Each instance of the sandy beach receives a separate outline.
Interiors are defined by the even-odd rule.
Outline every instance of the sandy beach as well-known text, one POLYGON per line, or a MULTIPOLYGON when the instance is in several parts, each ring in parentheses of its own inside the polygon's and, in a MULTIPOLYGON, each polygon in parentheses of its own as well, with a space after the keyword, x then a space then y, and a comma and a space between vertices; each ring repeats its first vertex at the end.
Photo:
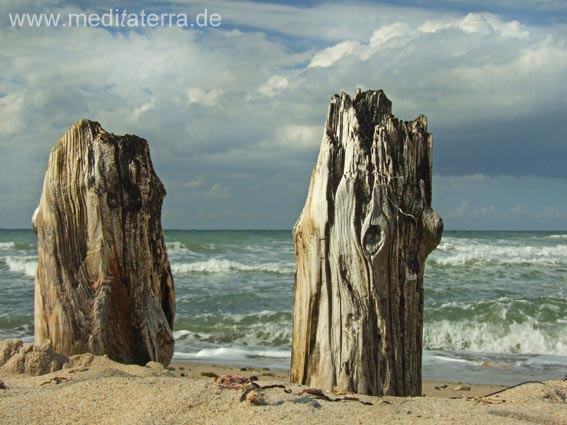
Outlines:
POLYGON ((0 425, 215 425, 536 424, 567 425, 567 94, 567 0, 396 0, 131 0, 124 2, 85 0, 0 0, 0 291, 0 425))
POLYGON ((167 370, 155 363, 145 367, 118 364, 105 357, 87 356, 62 370, 41 376, 32 376, 0 370, 0 378, 6 389, 0 389, 0 424, 230 424, 237 423, 258 424, 275 423, 298 424, 342 424, 411 423, 435 424, 464 423, 474 424, 481 423, 515 424, 520 423, 567 424, 567 381, 552 381, 527 384, 506 390, 493 396, 483 397, 506 387, 457 383, 425 382, 423 397, 410 398, 361 396, 353 394, 336 394, 325 392, 324 396, 303 386, 289 385, 288 372, 262 369, 236 368, 203 364, 174 362, 167 370), (215 376, 223 377, 228 375, 249 378, 248 382, 240 383, 221 382, 215 376))

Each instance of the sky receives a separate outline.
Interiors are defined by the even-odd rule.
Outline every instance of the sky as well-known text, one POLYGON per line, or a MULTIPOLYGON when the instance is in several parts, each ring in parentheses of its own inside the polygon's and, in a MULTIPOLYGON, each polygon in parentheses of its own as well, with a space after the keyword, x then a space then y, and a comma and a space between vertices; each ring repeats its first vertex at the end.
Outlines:
POLYGON ((181 229, 291 229, 303 207, 322 136, 329 100, 335 93, 382 88, 393 103, 393 114, 407 121, 425 113, 434 139, 433 207, 443 216, 446 229, 509 230, 567 230, 567 2, 563 0, 466 0, 366 2, 298 1, 118 1, 0 0, 0 228, 30 228, 31 215, 38 204, 49 151, 72 123, 83 118, 99 121, 107 131, 117 134, 135 134, 149 141, 154 165, 168 192, 163 209, 163 227, 181 229), (216 28, 11 28, 9 13, 106 13, 112 7, 134 12, 183 13, 194 16, 206 9, 221 16, 222 24, 216 28))

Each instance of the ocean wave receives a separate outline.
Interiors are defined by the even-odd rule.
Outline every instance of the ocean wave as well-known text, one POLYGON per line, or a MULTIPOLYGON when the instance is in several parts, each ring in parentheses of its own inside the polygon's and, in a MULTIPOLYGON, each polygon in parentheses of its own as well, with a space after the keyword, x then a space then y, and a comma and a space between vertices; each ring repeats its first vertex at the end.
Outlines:
POLYGON ((211 260, 188 263, 177 263, 173 262, 171 266, 173 274, 204 273, 225 273, 234 271, 249 272, 264 272, 282 274, 291 274, 295 272, 295 265, 274 263, 266 263, 249 265, 234 261, 223 259, 209 259, 211 260))
POLYGON ((178 241, 166 243, 168 254, 170 257, 181 256, 200 257, 203 255, 189 249, 182 243, 178 241))
POLYGON ((292 315, 291 311, 262 310, 257 312, 252 312, 244 314, 228 313, 207 313, 192 315, 191 319, 201 322, 213 322, 217 324, 225 323, 232 324, 244 322, 249 323, 272 321, 280 322, 281 321, 291 321, 292 315))
POLYGON ((14 249, 16 245, 15 242, 11 241, 12 242, 0 242, 0 250, 9 250, 14 249))
POLYGON ((546 237, 549 239, 567 239, 567 234, 553 234, 555 235, 550 235, 546 237))
POLYGON ((541 323, 554 323, 565 316, 564 312, 567 311, 567 300, 561 297, 543 297, 538 295, 534 298, 526 299, 515 298, 519 295, 515 295, 511 297, 505 296, 496 298, 472 301, 427 301, 426 316, 435 318, 439 320, 468 320, 473 319, 480 322, 492 322, 501 321, 505 324, 530 322, 541 323))
POLYGON ((11 257, 9 256, 4 259, 9 271, 23 274, 30 277, 35 277, 35 273, 38 263, 36 257, 11 257))
POLYGON ((469 321, 454 321, 443 320, 426 324, 424 330, 424 347, 429 350, 444 351, 463 351, 475 353, 531 354, 567 355, 567 332, 547 332, 540 328, 534 322, 514 323, 508 325, 494 324, 469 321))
POLYGON ((429 263, 443 266, 457 266, 489 263, 498 264, 532 264, 555 265, 567 264, 567 245, 551 246, 497 246, 485 244, 455 245, 450 247, 446 245, 441 252, 432 254, 428 260, 429 263))
POLYGON ((432 360, 443 363, 452 363, 471 364, 475 364, 475 362, 467 359, 453 357, 448 355, 442 355, 437 352, 433 352, 425 351, 424 354, 424 362, 428 360, 432 360))
POLYGON ((184 329, 174 330, 174 338, 179 345, 190 347, 202 345, 237 345, 251 347, 289 347, 291 343, 292 331, 292 317, 291 313, 283 312, 263 315, 263 313, 243 315, 219 315, 201 316, 193 319, 193 323, 181 321, 178 325, 184 329))
POLYGON ((211 348, 203 349, 197 352, 189 353, 179 352, 175 352, 174 356, 179 359, 184 359, 188 360, 195 359, 212 359, 235 360, 243 360, 261 357, 275 359, 291 359, 291 352, 288 350, 248 350, 237 347, 221 347, 219 348, 211 348))

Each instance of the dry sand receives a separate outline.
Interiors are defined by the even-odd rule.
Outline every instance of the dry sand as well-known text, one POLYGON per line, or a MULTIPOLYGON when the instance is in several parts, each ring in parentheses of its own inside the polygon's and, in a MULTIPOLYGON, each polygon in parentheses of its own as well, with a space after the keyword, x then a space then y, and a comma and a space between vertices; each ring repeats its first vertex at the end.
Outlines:
MULTIPOLYGON (((367 405, 357 401, 332 402, 318 399, 311 395, 300 394, 306 387, 288 384, 287 372, 232 368, 197 364, 173 363, 171 370, 166 370, 155 364, 151 367, 129 366, 117 364, 103 357, 96 357, 88 366, 76 367, 37 377, 16 374, 0 370, 0 380, 4 382, 8 389, 0 389, 0 424, 7 424, 263 424, 389 424, 393 423, 410 424, 567 424, 567 381, 553 381, 523 385, 490 397, 480 397, 500 388, 492 386, 472 385, 469 391, 454 391, 458 383, 448 383, 446 389, 436 389, 442 383, 425 383, 424 388, 425 397, 411 398, 352 396, 373 405, 367 405), (246 401, 240 401, 243 390, 222 388, 213 378, 202 376, 207 372, 224 375, 258 376, 257 385, 284 384, 289 394, 282 388, 264 389, 251 394, 257 399, 264 399, 266 405, 254 405, 246 401)), ((325 393, 333 398, 345 397, 337 394, 325 393)))

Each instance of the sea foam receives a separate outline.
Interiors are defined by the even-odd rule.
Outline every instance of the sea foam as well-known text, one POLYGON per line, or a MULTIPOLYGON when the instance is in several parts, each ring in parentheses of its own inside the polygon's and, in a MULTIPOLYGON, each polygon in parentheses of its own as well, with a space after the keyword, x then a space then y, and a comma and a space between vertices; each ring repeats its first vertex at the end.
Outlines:
POLYGON ((465 320, 456 322, 447 320, 442 320, 426 324, 424 330, 424 348, 429 350, 444 351, 463 351, 475 353, 537 354, 543 354, 567 356, 567 332, 557 333, 546 333, 533 322, 515 323, 508 325, 503 325, 465 320))
POLYGON ((30 277, 35 277, 35 272, 38 265, 37 259, 34 257, 9 257, 11 256, 5 258, 5 262, 8 267, 9 271, 23 274, 30 277))
POLYGON ((225 273, 233 271, 248 272, 262 272, 284 274, 291 274, 295 272, 295 266, 291 264, 268 263, 254 264, 251 265, 224 259, 217 259, 213 258, 206 261, 193 262, 189 263, 172 263, 171 267, 174 274, 201 273, 225 273))
POLYGON ((203 349, 197 352, 189 353, 175 352, 174 356, 179 359, 212 359, 235 360, 242 360, 260 357, 276 359, 287 359, 291 358, 291 352, 288 350, 284 351, 276 350, 247 350, 235 347, 223 347, 219 348, 203 349))
POLYGON ((477 243, 472 243, 467 245, 448 242, 442 246, 439 253, 433 253, 427 261, 431 264, 435 264, 445 266, 456 266, 493 263, 494 264, 510 264, 514 265, 527 264, 556 265, 567 264, 567 245, 549 246, 501 246, 477 243))

